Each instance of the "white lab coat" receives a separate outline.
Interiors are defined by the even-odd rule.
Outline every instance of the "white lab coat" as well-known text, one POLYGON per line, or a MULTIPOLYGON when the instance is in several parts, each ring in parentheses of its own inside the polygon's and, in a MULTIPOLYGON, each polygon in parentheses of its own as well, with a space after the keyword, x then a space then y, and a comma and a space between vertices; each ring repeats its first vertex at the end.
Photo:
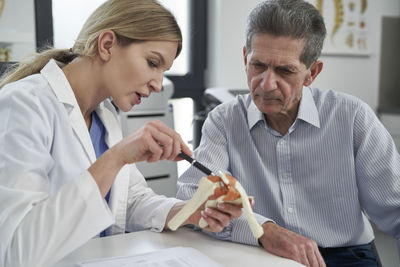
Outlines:
MULTIPOLYGON (((50 266, 107 228, 108 235, 144 229, 162 231, 169 210, 178 200, 156 195, 147 185, 143 177, 134 165, 125 166, 120 171, 113 185, 108 206, 102 197, 94 180, 87 169, 96 159, 89 133, 73 92, 64 74, 55 61, 51 59, 41 72, 6 86, 0 90, 0 266, 50 266)), ((105 100, 96 110, 106 129, 106 143, 110 148, 122 138, 120 126, 115 109, 109 100, 105 100)))

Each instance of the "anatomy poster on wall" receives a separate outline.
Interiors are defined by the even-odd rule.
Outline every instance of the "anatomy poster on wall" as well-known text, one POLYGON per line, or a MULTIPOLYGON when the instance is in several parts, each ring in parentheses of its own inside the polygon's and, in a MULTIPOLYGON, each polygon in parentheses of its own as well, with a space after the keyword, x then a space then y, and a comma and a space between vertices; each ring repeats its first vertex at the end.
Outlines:
POLYGON ((0 0, 0 18, 2 14, 4 9, 5 4, 5 0, 0 0))
POLYGON ((307 0, 311 3, 314 4, 321 13, 324 18, 327 30, 327 35, 322 53, 324 54, 363 55, 369 55, 369 46, 368 33, 369 23, 368 0, 307 0))

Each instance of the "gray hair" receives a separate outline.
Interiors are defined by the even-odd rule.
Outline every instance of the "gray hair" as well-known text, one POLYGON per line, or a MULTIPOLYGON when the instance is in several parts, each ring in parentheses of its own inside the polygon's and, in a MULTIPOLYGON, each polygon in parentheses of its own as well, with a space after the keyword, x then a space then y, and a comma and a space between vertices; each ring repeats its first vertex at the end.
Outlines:
POLYGON ((276 36, 284 36, 306 40, 305 48, 300 56, 300 61, 308 67, 319 58, 323 45, 326 34, 326 30, 323 18, 317 9, 313 5, 302 0, 268 0, 260 3, 251 11, 247 19, 246 32, 246 47, 249 52, 251 51, 252 39, 253 35, 259 33, 267 33, 276 36))

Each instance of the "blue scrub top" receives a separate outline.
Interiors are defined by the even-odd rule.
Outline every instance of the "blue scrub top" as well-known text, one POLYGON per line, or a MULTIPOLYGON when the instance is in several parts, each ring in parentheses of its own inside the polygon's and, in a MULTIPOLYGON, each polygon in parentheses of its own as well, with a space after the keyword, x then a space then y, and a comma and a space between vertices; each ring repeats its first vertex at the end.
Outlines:
MULTIPOLYGON (((97 158, 99 158, 108 148, 108 147, 105 141, 105 135, 106 131, 104 126, 97 114, 96 112, 92 112, 92 121, 91 126, 89 131, 92 143, 95 151, 96 157, 97 158)), ((106 195, 105 199, 108 204, 110 195, 110 190, 106 195)), ((106 236, 105 235, 105 231, 100 232, 100 237, 106 236)))

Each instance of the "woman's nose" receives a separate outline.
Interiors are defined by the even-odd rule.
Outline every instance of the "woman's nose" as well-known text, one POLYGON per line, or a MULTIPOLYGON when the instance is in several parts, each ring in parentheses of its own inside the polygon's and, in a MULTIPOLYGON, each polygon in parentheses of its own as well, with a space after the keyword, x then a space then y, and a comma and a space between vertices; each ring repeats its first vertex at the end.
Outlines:
POLYGON ((163 75, 160 76, 156 78, 157 79, 152 80, 150 85, 152 90, 156 92, 161 92, 162 88, 163 75))

